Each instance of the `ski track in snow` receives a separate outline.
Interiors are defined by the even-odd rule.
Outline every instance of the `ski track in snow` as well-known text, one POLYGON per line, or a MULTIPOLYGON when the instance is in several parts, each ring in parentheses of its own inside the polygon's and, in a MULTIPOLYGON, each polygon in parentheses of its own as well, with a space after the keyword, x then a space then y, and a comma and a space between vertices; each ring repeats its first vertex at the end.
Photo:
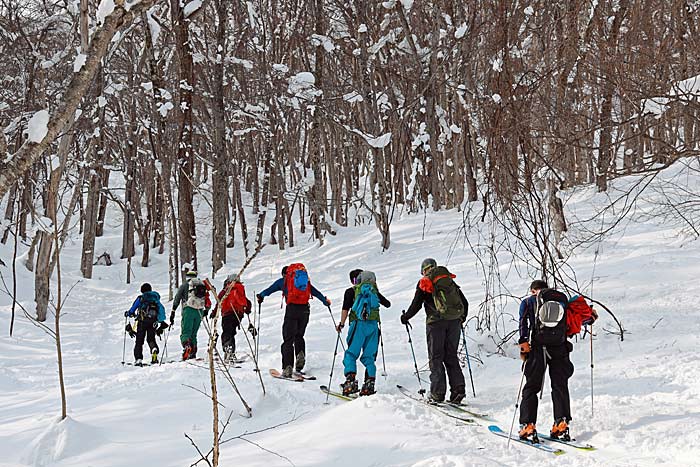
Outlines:
MULTIPOLYGON (((627 331, 624 342, 602 329, 614 330, 614 324, 603 310, 595 331, 595 416, 591 419, 588 340, 576 342, 572 359, 577 370, 570 381, 573 417, 572 430, 579 441, 594 444, 599 451, 588 453, 561 446, 568 452, 561 458, 516 444, 506 451, 506 441, 489 433, 485 426, 465 426, 399 395, 395 384, 418 389, 405 331, 397 318, 411 301, 422 257, 433 256, 443 263, 462 222, 462 212, 448 211, 428 215, 422 241, 423 215, 401 216, 392 224, 392 248, 381 254, 379 233, 372 226, 342 229, 321 248, 299 235, 300 245, 282 252, 268 245, 243 275, 249 298, 276 279, 283 265, 300 260, 306 264, 313 284, 333 301, 334 317, 338 319, 348 271, 358 266, 376 272, 381 291, 392 301, 392 309, 381 311, 388 377, 381 377, 381 353, 378 359, 377 395, 346 403, 331 397, 327 406, 318 385, 327 384, 335 337, 328 311, 314 299, 307 334, 307 371, 319 380, 297 383, 271 379, 266 369, 280 367, 281 320, 280 293, 269 297, 262 306, 260 364, 268 395, 263 397, 250 359, 231 372, 253 411, 253 419, 241 418, 242 406, 228 384, 218 375, 223 418, 234 412, 223 439, 287 422, 283 427, 245 437, 301 466, 453 466, 550 465, 597 466, 699 465, 697 434, 700 430, 700 372, 697 361, 700 330, 696 280, 700 246, 697 241, 683 243, 674 229, 649 223, 626 223, 623 230, 602 242, 595 270, 594 297, 607 304, 621 319, 627 331)), ((14 337, 0 336, 0 466, 187 466, 199 458, 184 434, 188 433, 203 450, 211 441, 211 402, 183 383, 209 392, 208 370, 181 363, 142 368, 121 365, 124 313, 138 294, 140 284, 148 280, 163 297, 167 312, 167 256, 153 253, 149 269, 134 260, 132 285, 124 284, 125 263, 112 253, 113 267, 95 266, 94 279, 81 281, 67 299, 61 323, 69 419, 57 424, 60 407, 54 345, 46 335, 21 316, 16 320, 14 337)), ((467 397, 477 411, 489 413, 505 431, 509 429, 520 377, 516 346, 508 346, 508 357, 494 355, 495 346, 489 336, 476 333, 470 320, 468 349, 485 363, 472 362, 477 398, 467 397)), ((483 297, 481 277, 473 255, 460 241, 449 265, 470 302, 470 317, 474 316, 483 297)), ((286 466, 289 462, 239 439, 222 444, 221 465, 286 466)), ((79 280, 80 240, 68 242, 62 259, 64 291, 79 280)), ((592 213, 601 198, 583 189, 570 198, 567 208, 580 217, 592 213)), ((412 335, 419 367, 428 368, 422 312, 412 320, 412 335)), ((118 251, 120 243, 120 218, 111 218, 95 252, 118 251)), ((572 261, 581 282, 590 280, 594 257, 594 246, 572 261)), ((530 278, 518 278, 508 262, 500 262, 512 293, 525 293, 530 278)), ((551 401, 547 389, 539 408, 539 429, 545 432, 551 424, 551 401)), ((214 282, 216 286, 242 263, 239 244, 228 253, 234 257, 214 282)), ((178 358, 178 322, 168 341, 169 359, 178 358)), ((5 294, 0 299, 0 322, 8 324, 11 307, 5 294)), ((32 290, 19 287, 21 304, 32 311, 32 290)), ((342 354, 339 349, 332 386, 342 381, 342 354)), ((31 285, 33 278, 23 267, 18 257, 18 280, 31 285)), ((11 241, 0 247, 0 256, 8 265, 11 260, 11 241)), ((203 231, 199 244, 201 259, 211 248, 203 231)), ((126 338, 126 361, 132 361, 133 339, 126 338)), ((236 336, 239 353, 248 347, 241 333, 236 336)), ((518 303, 513 300, 506 310, 516 316, 518 303)), ((200 349, 207 334, 200 328, 200 349)), ((507 330, 515 329, 515 321, 506 321, 507 330)))

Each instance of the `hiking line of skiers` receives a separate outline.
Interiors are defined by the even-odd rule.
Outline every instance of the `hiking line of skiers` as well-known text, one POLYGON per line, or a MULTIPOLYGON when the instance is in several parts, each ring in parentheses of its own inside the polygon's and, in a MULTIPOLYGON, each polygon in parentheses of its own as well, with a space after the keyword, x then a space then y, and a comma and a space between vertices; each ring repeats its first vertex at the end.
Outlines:
MULTIPOLYGON (((597 318, 596 312, 578 295, 570 299, 562 292, 549 288, 545 281, 535 279, 530 286, 530 295, 521 302, 519 313, 519 342, 524 382, 520 407, 520 439, 539 443, 536 428, 538 401, 537 393, 543 390, 545 373, 548 368, 551 382, 554 418, 550 436, 568 441, 571 415, 568 381, 575 371, 568 354, 574 349, 568 338, 581 332, 582 326, 592 324, 597 318)), ((251 302, 247 297, 240 276, 235 274, 227 276, 211 314, 210 284, 200 279, 195 271, 189 269, 186 273, 186 281, 177 289, 168 325, 159 294, 147 283, 142 285, 140 294, 124 317, 135 319, 135 329, 129 322, 125 330, 136 339, 134 353, 135 365, 143 365, 143 339, 150 345, 151 363, 158 363, 159 349, 155 337, 174 324, 176 310, 182 305, 180 338, 183 360, 197 358, 197 335, 203 316, 213 318, 220 309, 222 318, 222 345, 225 363, 235 362, 236 334, 244 319, 251 311, 251 302)), ((429 257, 421 263, 421 278, 417 284, 412 302, 399 319, 408 328, 410 320, 423 308, 426 315, 426 336, 430 374, 429 403, 443 403, 446 399, 448 381, 450 392, 447 402, 459 405, 466 396, 466 385, 458 355, 459 345, 468 311, 468 301, 455 281, 456 276, 429 257)), ((335 327, 339 337, 348 322, 345 353, 343 360, 345 381, 341 385, 343 395, 370 395, 375 393, 376 361, 381 334, 379 306, 390 308, 391 302, 379 292, 376 276, 373 272, 356 269, 348 273, 352 286, 345 290, 340 320, 335 327), (357 363, 358 357, 365 368, 363 383, 360 389, 357 378, 357 363)), ((255 297, 259 305, 274 292, 282 292, 286 305, 282 328, 282 377, 290 378, 303 373, 306 361, 305 331, 309 321, 311 297, 316 297, 330 310, 331 301, 312 285, 304 264, 296 263, 282 268, 281 277, 255 297)), ((255 334, 256 328, 250 322, 248 329, 255 334)))

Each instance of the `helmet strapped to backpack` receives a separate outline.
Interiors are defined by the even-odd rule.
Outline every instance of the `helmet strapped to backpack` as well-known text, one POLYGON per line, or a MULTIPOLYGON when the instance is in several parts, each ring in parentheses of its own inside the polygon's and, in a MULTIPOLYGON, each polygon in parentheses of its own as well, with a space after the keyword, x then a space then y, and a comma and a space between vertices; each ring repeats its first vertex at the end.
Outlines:
POLYGON ((186 306, 192 308, 201 310, 205 308, 205 299, 207 292, 207 288, 203 281, 197 278, 194 278, 189 281, 188 296, 186 306))
POLYGON ((286 269, 284 279, 284 288, 286 295, 286 303, 291 304, 308 304, 311 294, 311 285, 308 274, 304 265, 300 263, 295 263, 290 265, 286 269))
POLYGON ((355 319, 365 320, 372 319, 376 314, 379 308, 378 290, 376 284, 376 274, 370 271, 361 271, 355 279, 356 285, 354 286, 355 298, 352 306, 352 310, 355 319))
POLYGON ((466 312, 458 285, 454 281, 455 275, 451 274, 447 268, 443 266, 434 266, 429 268, 427 275, 433 286, 432 293, 436 309, 442 319, 447 320, 459 319, 465 316, 466 312))
POLYGON ((566 305, 568 301, 568 297, 563 293, 554 289, 544 289, 539 291, 536 301, 535 318, 535 325, 533 329, 533 340, 542 345, 562 345, 566 340, 567 335, 566 316, 566 305))

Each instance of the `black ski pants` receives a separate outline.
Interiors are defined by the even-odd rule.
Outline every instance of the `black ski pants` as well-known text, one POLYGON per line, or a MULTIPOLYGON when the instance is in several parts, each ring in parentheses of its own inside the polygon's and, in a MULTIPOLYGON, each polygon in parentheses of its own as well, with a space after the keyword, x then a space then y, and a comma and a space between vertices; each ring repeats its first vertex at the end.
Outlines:
POLYGON ((231 347, 234 353, 236 348, 235 336, 241 325, 242 318, 234 312, 227 315, 222 315, 222 345, 225 352, 227 347, 231 347))
POLYGON ((295 357, 301 352, 305 353, 305 344, 304 335, 309 320, 310 310, 309 305, 287 304, 282 329, 283 342, 281 346, 282 360, 282 367, 293 366, 295 357))
POLYGON ((544 387, 545 368, 548 368, 551 384, 551 395, 553 404, 554 420, 562 419, 571 420, 570 401, 568 387, 568 379, 574 374, 574 368, 569 358, 569 354, 573 346, 568 341, 561 345, 545 347, 533 342, 528 358, 525 363, 524 369, 526 381, 522 391, 522 399, 520 409, 520 424, 537 423, 538 394, 544 387))
POLYGON ((458 357, 458 350, 461 333, 461 320, 442 320, 426 325, 427 344, 428 350, 430 371, 431 393, 435 398, 444 399, 446 392, 446 373, 449 382, 452 395, 465 394, 465 381, 458 357))
POLYGON ((154 349, 158 349, 158 346, 156 342, 156 335, 154 325, 156 321, 155 317, 151 319, 146 318, 137 321, 136 338, 134 350, 134 356, 135 360, 143 360, 143 349, 144 339, 148 343, 151 354, 154 349))

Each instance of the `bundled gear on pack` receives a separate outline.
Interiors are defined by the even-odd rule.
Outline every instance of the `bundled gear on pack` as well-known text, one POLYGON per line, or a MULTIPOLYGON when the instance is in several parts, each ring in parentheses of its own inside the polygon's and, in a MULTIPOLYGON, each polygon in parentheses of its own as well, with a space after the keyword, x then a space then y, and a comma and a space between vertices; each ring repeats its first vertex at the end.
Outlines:
POLYGON ((307 271, 304 265, 300 263, 295 263, 288 266, 286 269, 284 280, 284 285, 286 292, 286 302, 289 304, 306 304, 309 302, 311 295, 311 285, 307 271))
POLYGON ((186 305, 188 307, 200 310, 205 308, 205 299, 207 295, 207 288, 203 281, 197 278, 194 278, 189 281, 188 294, 186 305))
POLYGON ((567 329, 566 306, 569 300, 565 294, 555 289, 547 288, 540 291, 537 295, 535 315, 535 324, 532 330, 532 341, 545 346, 552 345, 560 345, 566 343, 567 333, 567 329))

